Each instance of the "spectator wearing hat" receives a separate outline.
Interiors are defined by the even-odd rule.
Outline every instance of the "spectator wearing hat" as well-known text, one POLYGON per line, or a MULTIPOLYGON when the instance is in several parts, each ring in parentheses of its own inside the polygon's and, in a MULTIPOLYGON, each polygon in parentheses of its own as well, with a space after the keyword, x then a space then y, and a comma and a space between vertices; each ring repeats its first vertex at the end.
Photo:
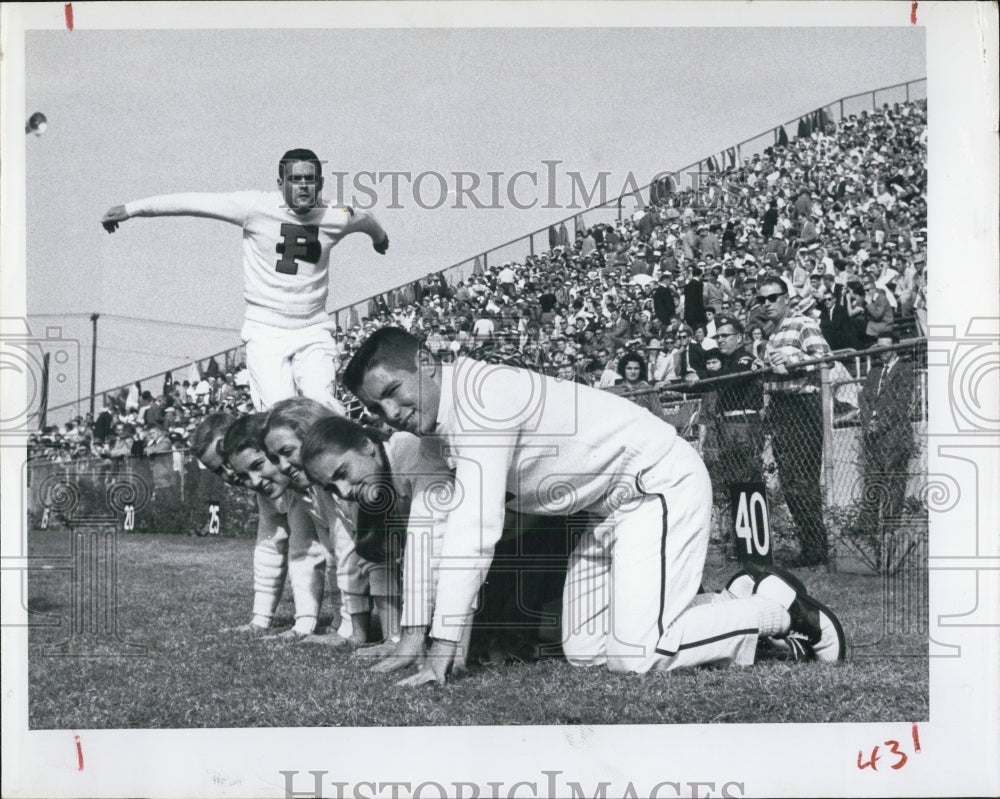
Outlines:
POLYGON ((659 387, 675 380, 676 376, 674 372, 675 362, 671 346, 664 347, 660 339, 652 338, 647 345, 646 349, 647 359, 647 373, 649 381, 659 387))
POLYGON ((752 374, 756 358, 747 349, 744 342, 745 330, 740 321, 733 316, 721 316, 716 319, 717 329, 716 337, 721 355, 720 376, 739 376, 720 384, 717 389, 716 418, 716 430, 720 454, 719 474, 723 483, 762 481, 761 458, 764 441, 764 435, 760 413, 763 406, 763 385, 761 380, 752 374))
POLYGON ((700 448, 703 460, 710 469, 714 469, 719 457, 718 439, 716 429, 717 384, 713 381, 705 385, 700 384, 700 380, 715 378, 721 375, 722 362, 719 347, 714 341, 706 339, 702 349, 703 364, 696 374, 690 376, 685 391, 701 394, 701 402, 698 416, 700 448))

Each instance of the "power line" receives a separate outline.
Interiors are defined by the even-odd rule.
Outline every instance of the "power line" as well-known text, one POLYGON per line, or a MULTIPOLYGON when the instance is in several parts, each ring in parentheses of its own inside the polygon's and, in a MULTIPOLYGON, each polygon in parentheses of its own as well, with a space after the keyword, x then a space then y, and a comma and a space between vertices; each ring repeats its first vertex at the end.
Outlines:
MULTIPOLYGON (((239 333, 239 328, 204 325, 166 320, 144 318, 107 313, 100 313, 101 319, 112 319, 165 326, 214 331, 239 333)), ((55 318, 91 318, 91 313, 32 313, 27 316, 55 318)))
POLYGON ((143 355, 157 357, 165 357, 181 359, 188 358, 193 361, 199 359, 195 357, 164 352, 155 352, 142 350, 122 348, 104 345, 98 345, 97 349, 100 351, 111 351, 123 353, 143 355))
POLYGON ((57 317, 62 318, 90 318, 91 314, 89 313, 47 313, 29 312, 26 317, 40 317, 53 318, 57 317))
POLYGON ((213 326, 154 319, 149 319, 113 314, 102 314, 102 319, 107 318, 165 326, 180 327, 192 329, 196 329, 238 333, 240 328, 213 326))

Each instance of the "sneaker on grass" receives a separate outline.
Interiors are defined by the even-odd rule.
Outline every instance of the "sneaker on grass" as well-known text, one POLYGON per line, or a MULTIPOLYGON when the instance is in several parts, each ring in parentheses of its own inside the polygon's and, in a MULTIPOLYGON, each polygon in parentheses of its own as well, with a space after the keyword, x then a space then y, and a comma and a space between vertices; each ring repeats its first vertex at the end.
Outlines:
POLYGON ((813 659, 823 662, 842 662, 846 656, 846 640, 841 623, 835 614, 825 605, 809 595, 804 585, 791 573, 776 567, 752 567, 747 571, 757 572, 753 593, 773 599, 788 610, 791 620, 790 630, 782 636, 775 636, 779 641, 784 639, 791 648, 804 650, 804 657, 794 659, 813 659))

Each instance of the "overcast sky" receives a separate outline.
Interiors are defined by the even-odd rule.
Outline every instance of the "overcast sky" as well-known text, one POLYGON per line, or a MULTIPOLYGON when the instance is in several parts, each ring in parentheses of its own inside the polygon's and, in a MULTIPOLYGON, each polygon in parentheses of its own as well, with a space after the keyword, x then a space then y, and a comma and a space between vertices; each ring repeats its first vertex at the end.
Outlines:
MULTIPOLYGON (((331 308, 444 267, 573 213, 547 207, 546 160, 557 160, 557 201, 569 202, 570 171, 579 172, 588 186, 605 170, 609 194, 617 194, 631 172, 642 185, 658 170, 675 169, 844 95, 921 77, 925 74, 924 30, 907 28, 743 29, 471 29, 272 31, 36 31, 26 34, 26 111, 42 110, 51 122, 44 136, 27 140, 27 304, 34 325, 61 325, 64 336, 80 339, 84 391, 89 385, 90 312, 100 312, 97 383, 98 391, 236 344, 243 313, 240 230, 224 223, 186 218, 130 220, 111 236, 98 223, 108 206, 159 193, 273 188, 279 154, 292 147, 312 147, 334 172, 377 172, 442 173, 454 192, 453 172, 500 173, 500 209, 455 208, 453 195, 439 209, 421 209, 408 183, 401 181, 397 208, 392 208, 388 179, 379 184, 375 213, 391 235, 391 249, 385 258, 372 252, 367 236, 350 237, 337 247, 331 260, 331 308), (538 174, 538 189, 521 177, 516 199, 535 208, 515 209, 506 194, 507 181, 520 169, 538 174), (122 320, 116 316, 172 322, 179 325, 122 320)), ((429 178, 422 183, 421 202, 435 204, 439 183, 429 178)), ((50 405, 71 399, 69 386, 53 385, 50 405)), ((481 187, 476 196, 489 204, 491 191, 481 187)))

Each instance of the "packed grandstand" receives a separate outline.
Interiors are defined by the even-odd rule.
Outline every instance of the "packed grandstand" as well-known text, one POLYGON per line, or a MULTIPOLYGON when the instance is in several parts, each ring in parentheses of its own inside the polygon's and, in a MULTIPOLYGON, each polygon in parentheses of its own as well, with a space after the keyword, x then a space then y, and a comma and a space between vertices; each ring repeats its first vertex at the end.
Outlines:
MULTIPOLYGON (((765 368, 758 355, 772 330, 755 297, 757 282, 766 274, 778 274, 786 283, 794 311, 815 317, 832 351, 864 351, 888 330, 903 338, 926 336, 927 105, 922 99, 848 116, 836 123, 821 112, 803 121, 794 137, 781 136, 761 154, 720 164, 714 159, 693 187, 655 184, 644 206, 614 222, 577 226, 571 238, 564 226, 550 229, 549 248, 518 261, 486 265, 466 277, 443 271, 369 300, 365 316, 353 315, 335 334, 342 367, 372 331, 390 324, 413 332, 446 361, 461 355, 507 359, 553 376, 611 390, 638 389, 637 401, 652 394, 674 399, 698 391, 697 383, 711 377, 717 320, 736 318, 746 331, 746 348, 755 358, 754 367, 765 368), (642 379, 625 381, 624 363, 639 356, 642 379)), ((243 364, 211 357, 174 379, 169 375, 105 393, 99 412, 40 429, 29 438, 29 459, 64 462, 184 452, 194 429, 207 414, 217 410, 240 412, 252 410, 243 364)), ((358 415, 361 407, 345 394, 344 403, 358 415)))

